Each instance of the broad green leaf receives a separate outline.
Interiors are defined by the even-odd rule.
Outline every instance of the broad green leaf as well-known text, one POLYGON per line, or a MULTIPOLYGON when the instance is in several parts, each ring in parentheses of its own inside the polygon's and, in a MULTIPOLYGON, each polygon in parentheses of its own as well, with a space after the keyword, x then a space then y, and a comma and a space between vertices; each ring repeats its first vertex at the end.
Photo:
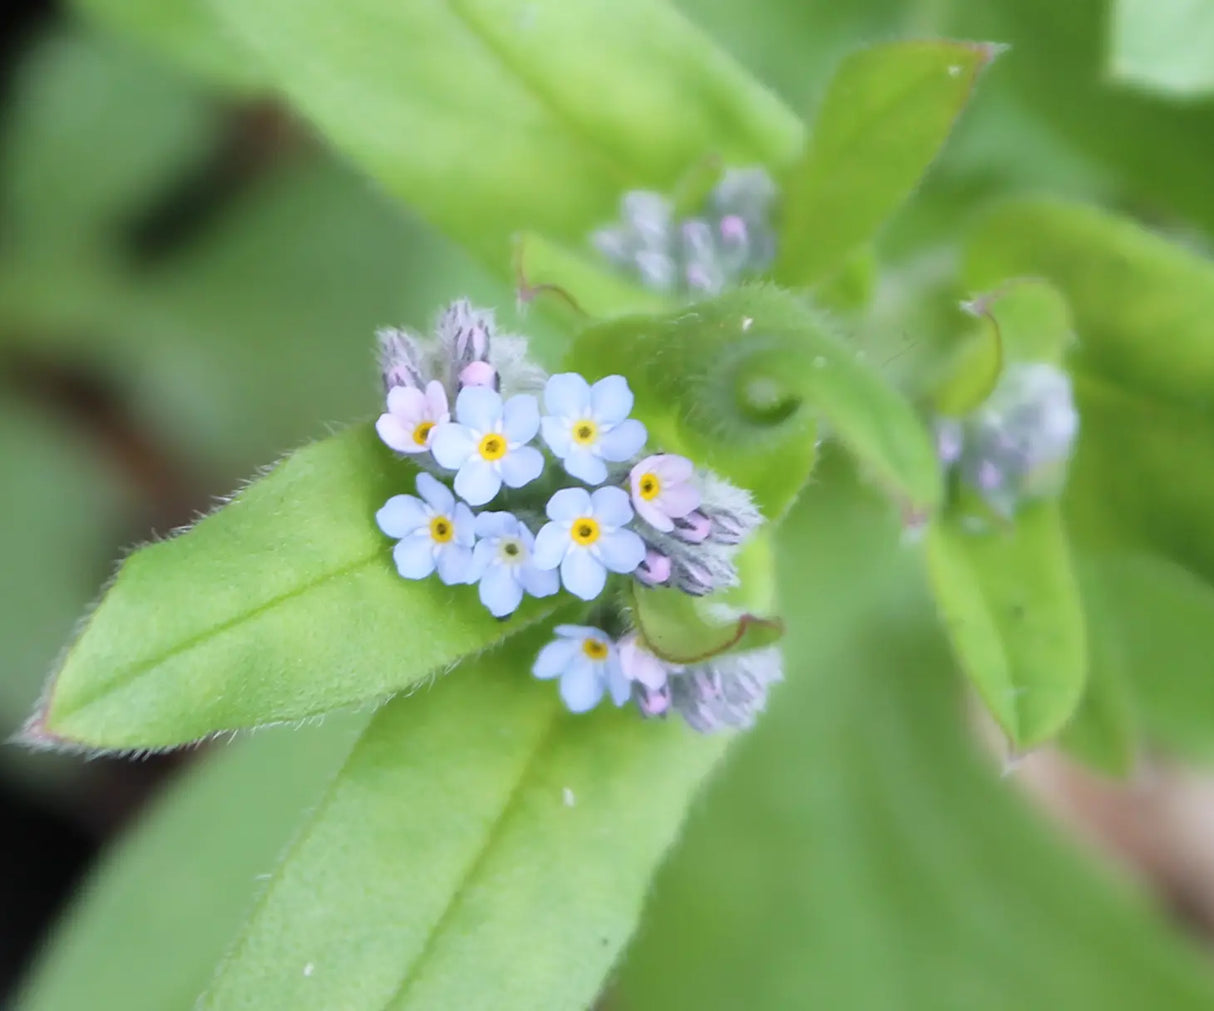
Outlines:
POLYGON ((713 150, 741 163, 789 160, 801 140, 802 124, 660 0, 626 0, 606 6, 594 0, 529 3, 513 0, 396 3, 391 0, 352 0, 339 6, 320 0, 209 0, 226 25, 256 53, 273 79, 334 144, 398 197, 416 206, 430 222, 502 267, 507 242, 518 230, 531 229, 565 242, 579 242, 593 226, 612 218, 619 191, 635 185, 666 189, 694 162, 713 150))
POLYGON ((1214 991, 1204 953, 1164 919, 1156 904, 1040 821, 1019 797, 1014 776, 999 777, 998 762, 975 751, 959 707, 943 641, 930 630, 908 554, 872 502, 837 482, 815 482, 783 527, 781 596, 789 610, 788 681, 774 692, 770 710, 742 740, 691 816, 682 841, 657 877, 641 929, 628 952, 611 1005, 638 1011, 693 1007, 704 1011, 818 1009, 857 1011, 1022 1011, 1055 1007, 1072 1011, 1135 1011, 1156 1007, 1194 1011, 1214 1004, 1214 991))
POLYGON ((1151 90, 1186 97, 1206 95, 1214 91, 1214 6, 1207 0, 1113 0, 1112 10, 1109 64, 1112 76, 1117 80, 1151 90))
POLYGON ((1214 626, 1214 587, 1182 566, 1157 555, 1121 550, 1087 557, 1081 570, 1090 623, 1094 665, 1107 664, 1129 694, 1136 719, 1150 744, 1207 761, 1214 755, 1214 680, 1210 675, 1210 631, 1214 626))
POLYGON ((963 519, 951 514, 932 525, 927 536, 928 570, 940 613, 961 665, 1016 749, 1030 748, 1055 736, 1075 711, 1083 695, 1088 666, 1083 611, 1057 506, 1051 503, 1034 503, 1021 507, 1012 525, 980 533, 967 528, 963 519))
POLYGON ((210 150, 221 126, 217 106, 185 80, 158 67, 114 40, 81 31, 45 36, 21 65, 12 117, 5 125, 4 161, 0 169, 0 195, 12 241, 24 244, 27 258, 48 248, 90 249, 110 239, 109 231, 128 224, 131 217, 178 180, 179 174, 210 150))
POLYGON ((753 537, 737 557, 740 585, 718 594, 697 598, 673 588, 647 588, 637 585, 632 588, 633 615, 642 637, 655 654, 672 663, 692 664, 726 652, 751 650, 771 645, 784 634, 784 622, 775 616, 774 559, 771 534, 764 531, 753 537))
POLYGON ((266 81, 251 53, 225 31, 204 0, 73 0, 74 6, 83 14, 113 31, 124 34, 161 57, 214 84, 239 92, 265 90, 266 81))
POLYGON ((347 705, 377 700, 438 674, 467 654, 482 650, 553 609, 553 601, 530 601, 510 621, 498 622, 478 603, 473 587, 445 587, 437 580, 407 581, 395 574, 390 543, 375 526, 374 513, 392 493, 413 492, 414 468, 383 447, 367 424, 298 451, 185 534, 141 548, 128 558, 51 681, 45 705, 26 730, 30 742, 114 749, 168 747, 225 730, 307 717, 347 705))
POLYGON ((576 253, 535 233, 524 233, 516 238, 515 251, 517 282, 524 297, 540 300, 539 305, 548 313, 558 313, 572 322, 584 323, 587 317, 594 319, 629 313, 656 312, 673 307, 670 299, 631 283, 623 277, 611 273, 604 263, 594 261, 592 252, 576 253))
POLYGON ((426 692, 393 701, 380 711, 287 854, 199 1006, 214 1011, 240 1007, 408 1009, 493 1007, 498 1010, 589 1007, 638 919, 651 871, 677 833, 691 795, 727 744, 728 736, 698 737, 679 722, 659 723, 608 707, 577 717, 562 710, 553 684, 534 681, 528 669, 544 638, 530 634, 452 673, 426 692))
POLYGON ((67 911, 14 1005, 16 1011, 90 1011, 101 1008, 128 1011, 190 1011, 243 919, 257 891, 299 823, 343 761, 367 716, 345 716, 300 729, 273 728, 231 745, 218 746, 175 780, 168 792, 99 863, 90 882, 67 911))
POLYGON ((1070 305, 1081 341, 1082 366, 1133 390, 1205 405, 1214 386, 1214 264, 1131 223, 1085 206, 1042 200, 1023 200, 1005 204, 980 224, 968 251, 967 277, 976 285, 996 284, 1007 277, 1025 273, 1044 277, 1060 290, 1070 305))
POLYGON ((637 414, 649 428, 653 445, 689 456, 753 492, 768 518, 777 519, 804 485, 812 465, 817 419, 829 424, 831 433, 862 463, 867 473, 911 512, 931 511, 940 499, 940 475, 931 441, 910 405, 876 371, 828 331, 821 318, 792 295, 772 287, 757 286, 740 289, 665 317, 628 317, 590 327, 578 337, 566 363, 589 377, 623 371, 637 394, 637 414))
POLYGON ((1060 745, 1084 763, 1115 777, 1126 777, 1134 769, 1139 721, 1122 665, 1118 629, 1093 620, 1085 581, 1081 581, 1085 594, 1085 609, 1088 625, 1089 670, 1082 700, 1072 717, 1059 735, 1060 745))
POLYGON ((798 162, 783 176, 784 204, 776 279, 790 286, 808 285, 835 271, 858 246, 872 238, 882 223, 913 191, 942 146, 971 94, 978 75, 997 50, 988 44, 918 41, 887 44, 861 50, 846 58, 834 76, 813 126, 811 137, 798 162))

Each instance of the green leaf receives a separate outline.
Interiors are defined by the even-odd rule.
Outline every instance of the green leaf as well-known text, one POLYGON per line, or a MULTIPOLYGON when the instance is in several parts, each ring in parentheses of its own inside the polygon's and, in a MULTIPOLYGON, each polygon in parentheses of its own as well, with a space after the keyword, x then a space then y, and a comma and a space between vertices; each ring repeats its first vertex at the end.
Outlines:
POLYGON ((1113 676, 1123 682, 1141 729, 1152 745, 1206 761, 1214 755, 1214 680, 1210 676, 1210 631, 1214 626, 1214 587, 1179 564, 1153 554, 1124 550, 1085 557, 1081 571, 1090 624, 1094 665, 1107 665, 1113 676))
POLYGON ((414 468, 383 447, 367 424, 298 451, 186 534, 141 548, 129 557, 52 680, 45 707, 26 728, 30 743, 64 743, 110 749, 168 747, 225 730, 306 717, 354 703, 377 700, 438 674, 467 654, 484 649, 553 609, 553 601, 530 601, 508 622, 498 622, 476 601, 474 589, 400 579, 392 565, 390 541, 375 527, 374 513, 393 493, 413 493, 414 468))
POLYGON ((963 519, 952 514, 932 525, 927 536, 928 571, 942 618, 960 662, 991 711, 1016 748, 1030 748, 1055 736, 1071 717, 1083 697, 1087 666, 1084 616, 1058 508, 1052 503, 1033 503, 1021 508, 1012 527, 979 533, 967 528, 963 519))
MULTIPOLYGON (((1117 635, 1117 630, 1093 621, 1090 606, 1086 606, 1089 636, 1089 669, 1083 697, 1073 716, 1059 735, 1059 742, 1066 751, 1088 765, 1115 777, 1126 777, 1133 771, 1136 759, 1138 723, 1134 702, 1120 662, 1119 647, 1111 637, 1117 635)), ((1087 583, 1083 580, 1085 605, 1088 605, 1087 583)))
POLYGON ((543 637, 530 634, 443 679, 427 693, 390 702, 376 717, 274 875, 252 916, 198 1006, 212 1011, 247 1006, 307 1009, 358 1008, 580 1008, 590 1006, 639 917, 651 871, 677 833, 690 797, 727 744, 728 737, 698 737, 677 721, 663 724, 607 709, 576 717, 562 710, 553 684, 533 681, 528 669, 543 637))
POLYGON ((295 828, 344 759, 368 717, 341 716, 305 729, 272 728, 233 745, 218 747, 177 778, 169 790, 102 861, 52 937, 15 1005, 19 1011, 83 1011, 97 1007, 132 1011, 189 1011, 248 911, 258 881, 268 874, 295 828))
POLYGON ((784 177, 784 213, 775 278, 785 284, 799 287, 819 280, 836 270, 857 247, 871 239, 888 216, 910 195, 948 137, 954 122, 968 101, 978 75, 997 52, 991 45, 956 42, 899 42, 860 50, 845 59, 831 82, 804 153, 784 177))
POLYGON ((1092 208, 1046 200, 1023 200, 1008 203, 989 216, 976 231, 967 254, 967 275, 975 285, 997 284, 1006 277, 1028 273, 1046 278, 1060 290, 1070 306, 1081 341, 1081 365, 1133 391, 1203 404, 1214 387, 1214 264, 1128 222, 1092 208))
POLYGON ((573 244, 593 227, 612 218, 619 191, 635 185, 666 189, 694 162, 713 150, 741 163, 789 160, 801 140, 802 124, 667 5, 655 0, 626 0, 606 6, 593 0, 538 5, 516 0, 420 0, 405 5, 388 0, 352 0, 339 6, 319 0, 209 0, 226 25, 255 51, 277 84, 339 149, 442 230, 502 267, 509 236, 527 228, 573 244))
POLYGON ((813 462, 816 421, 820 417, 877 482, 909 510, 930 512, 940 500, 940 476, 933 445, 910 404, 858 355, 829 333, 821 319, 792 295, 769 286, 746 287, 664 317, 629 317, 590 327, 578 336, 566 364, 590 377, 623 372, 638 395, 636 413, 649 427, 652 442, 667 451, 683 453, 754 493, 766 516, 777 519, 804 485, 813 462))
POLYGON ((898 549, 897 532, 871 501, 836 481, 815 482, 781 530, 781 594, 790 615, 786 649, 790 678, 774 692, 770 710, 739 744, 690 817, 684 836, 656 880, 642 929, 627 953, 612 1006, 647 1011, 669 1008, 882 1011, 1012 1011, 1063 1007, 1070 1011, 1137 1011, 1151 1007, 1196 1011, 1214 1004, 1214 989, 1203 950, 1166 919, 1156 903, 1040 820, 988 756, 977 752, 959 706, 949 658, 917 584, 913 553, 898 549))
POLYGON ((676 664, 693 664, 723 653, 756 649, 774 644, 784 633, 783 621, 773 616, 776 607, 772 539, 768 532, 762 531, 749 541, 737 557, 740 585, 722 593, 698 598, 673 588, 646 588, 636 584, 632 589, 633 612, 638 630, 649 647, 659 657, 676 664))
POLYGON ((251 53, 226 32, 204 0, 73 0, 74 6, 83 14, 110 29, 123 34, 164 58, 211 83, 239 92, 249 92, 265 89, 266 81, 251 53))
POLYGON ((1206 0, 1113 0, 1109 62, 1114 79, 1150 90, 1185 97, 1206 95, 1214 91, 1214 6, 1206 0))

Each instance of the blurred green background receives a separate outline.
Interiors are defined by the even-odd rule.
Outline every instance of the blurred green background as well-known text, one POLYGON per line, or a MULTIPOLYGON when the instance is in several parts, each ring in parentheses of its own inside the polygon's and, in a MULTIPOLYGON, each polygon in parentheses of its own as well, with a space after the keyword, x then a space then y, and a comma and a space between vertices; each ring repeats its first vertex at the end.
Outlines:
MULTIPOLYGON (((62 644, 126 548, 186 523, 283 451, 376 410, 371 332, 385 322, 425 326, 441 303, 465 293, 517 322, 502 264, 476 262, 341 162, 279 103, 249 91, 214 88, 204 54, 178 53, 178 62, 81 2, 17 4, 4 26, 0 132, 0 502, 0 734, 19 728, 62 644)), ((1200 772, 1208 731, 1183 731, 1186 758, 1153 755, 1150 774, 1119 785, 1040 754, 1000 781, 1000 760, 949 688, 953 666, 940 635, 928 635, 915 571, 857 572, 854 558, 890 559, 871 544, 892 535, 878 518, 834 503, 822 482, 791 522, 783 585, 787 610, 812 615, 789 636, 790 682, 694 811, 686 837, 660 874, 648 916, 604 1002, 607 1008, 1209 1008, 1214 992, 1205 964, 1214 918, 1214 837, 1207 828, 1214 793, 1200 772)), ((811 109, 838 58, 862 42, 939 34, 1010 42, 924 188, 883 237, 883 309, 911 334, 930 320, 931 302, 907 296, 950 274, 958 230, 993 199, 1022 190, 1074 196, 1125 212, 1200 251, 1214 228, 1214 18, 1202 3, 1114 4, 1101 0, 683 0, 682 10, 797 110, 811 109)), ((144 1007, 189 1007, 254 889, 361 718, 353 715, 303 735, 280 730, 155 760, 91 762, 0 748, 0 994, 13 987, 81 876, 134 818, 153 813, 104 890, 85 896, 81 923, 113 914, 115 950, 139 946, 165 974, 147 979, 144 1007), (153 865, 171 882, 151 894, 135 870, 153 865), (165 792, 185 775, 193 790, 165 792)), ((77 945, 70 926, 63 943, 76 973, 40 981, 29 1007, 71 1008, 87 975, 95 1007, 108 1008, 107 952, 77 945)))

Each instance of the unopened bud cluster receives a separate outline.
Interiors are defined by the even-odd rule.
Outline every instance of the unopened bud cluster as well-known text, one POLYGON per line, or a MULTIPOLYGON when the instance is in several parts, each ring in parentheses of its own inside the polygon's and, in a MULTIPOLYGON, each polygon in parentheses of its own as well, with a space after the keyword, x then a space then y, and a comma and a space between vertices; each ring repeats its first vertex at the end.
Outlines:
MULTIPOLYGON (((476 584, 481 603, 497 618, 508 618, 527 596, 547 597, 562 591, 594 604, 602 624, 622 631, 625 625, 618 576, 629 576, 648 586, 666 585, 700 596, 737 585, 735 556, 740 544, 763 520, 748 494, 681 456, 647 450, 648 430, 631 415, 634 397, 624 377, 613 374, 591 383, 577 373, 548 374, 528 360, 525 338, 497 335, 492 315, 459 300, 442 313, 432 340, 400 329, 380 332, 381 363, 387 407, 375 425, 382 442, 417 463, 416 493, 393 495, 375 515, 381 531, 397 541, 392 554, 400 576, 417 580, 436 575, 446 585, 476 584)), ((537 678, 560 678, 560 694, 572 712, 588 711, 608 693, 618 705, 635 696, 647 716, 666 711, 659 701, 662 692, 697 730, 746 725, 739 713, 761 709, 763 693, 753 687, 779 677, 768 658, 762 679, 747 673, 738 689, 729 664, 684 670, 662 664, 635 633, 623 640, 593 626, 562 625, 533 666, 537 678), (719 684, 730 700, 724 708, 703 685, 719 684)))
POLYGON ((1070 378, 1064 370, 1048 363, 1019 363, 1008 366, 991 394, 974 412, 963 418, 939 418, 935 424, 938 455, 943 463, 957 474, 962 484, 976 492, 997 515, 1010 519, 1022 503, 1058 496, 1063 488, 1079 428, 1079 416, 1074 403, 1070 378))
POLYGON ((642 190, 628 191, 620 201, 620 220, 591 234, 592 245, 612 264, 653 291, 694 296, 718 293, 746 278, 762 273, 773 262, 776 246, 771 217, 777 189, 770 177, 761 167, 727 171, 696 214, 679 218, 672 202, 660 193, 642 190))

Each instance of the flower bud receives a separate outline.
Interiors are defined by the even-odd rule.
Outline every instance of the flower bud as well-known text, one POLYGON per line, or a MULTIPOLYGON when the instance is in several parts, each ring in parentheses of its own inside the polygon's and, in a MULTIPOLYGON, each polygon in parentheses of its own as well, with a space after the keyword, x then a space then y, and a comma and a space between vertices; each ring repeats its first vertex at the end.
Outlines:
POLYGON ((728 654, 674 676, 669 681, 672 706, 694 730, 709 733, 728 728, 742 728, 750 726, 765 706, 768 686, 782 679, 782 658, 777 646, 735 654, 728 654))
POLYGON ((670 557, 651 547, 647 552, 645 558, 635 571, 634 576, 643 583, 650 586, 666 584, 671 579, 672 565, 670 557))
POLYGON ((700 544, 707 540, 712 530, 712 521, 702 510, 696 509, 685 516, 673 519, 674 529, 674 535, 684 542, 691 544, 700 544))
POLYGON ((384 328, 377 331, 378 359, 386 391, 398 386, 403 386, 424 389, 428 378, 427 371, 423 365, 424 358, 415 336, 406 330, 394 328, 384 328))
POLYGON ((472 361, 459 373, 458 384, 460 389, 469 386, 480 386, 498 390, 500 385, 498 373, 495 368, 486 361, 472 361))

